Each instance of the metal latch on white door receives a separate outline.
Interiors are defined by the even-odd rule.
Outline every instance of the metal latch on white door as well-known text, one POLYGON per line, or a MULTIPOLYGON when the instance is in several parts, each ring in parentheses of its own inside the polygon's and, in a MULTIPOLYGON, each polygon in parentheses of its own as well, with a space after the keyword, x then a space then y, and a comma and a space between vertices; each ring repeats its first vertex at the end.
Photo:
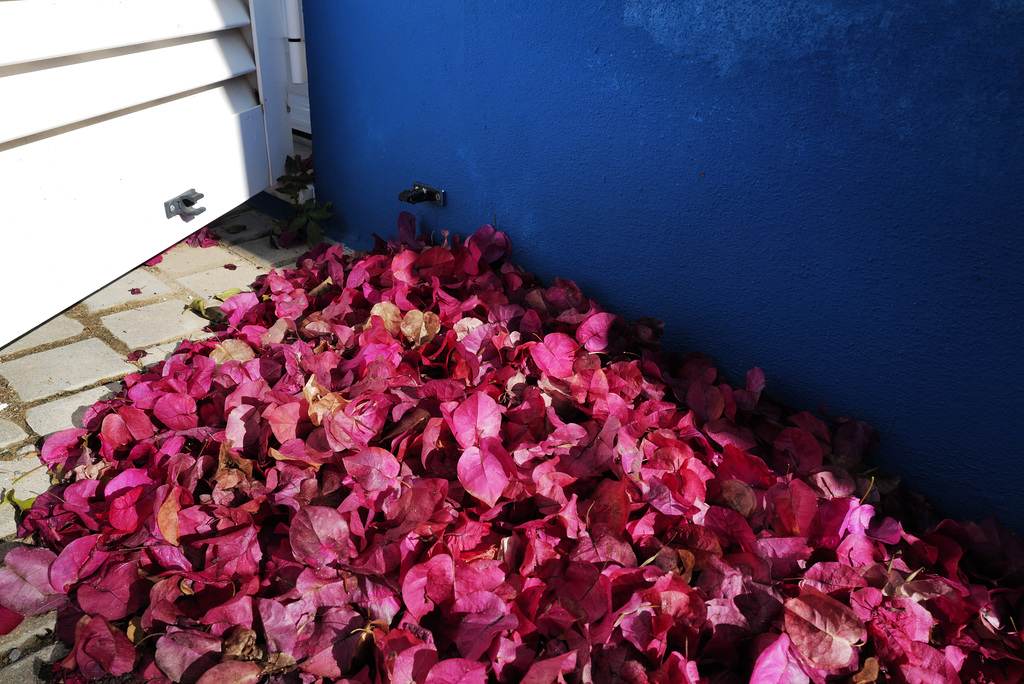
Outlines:
POLYGON ((204 194, 198 192, 193 188, 165 202, 165 212, 168 219, 178 215, 182 217, 185 221, 189 221, 194 217, 204 212, 207 208, 197 206, 197 202, 204 197, 204 194))

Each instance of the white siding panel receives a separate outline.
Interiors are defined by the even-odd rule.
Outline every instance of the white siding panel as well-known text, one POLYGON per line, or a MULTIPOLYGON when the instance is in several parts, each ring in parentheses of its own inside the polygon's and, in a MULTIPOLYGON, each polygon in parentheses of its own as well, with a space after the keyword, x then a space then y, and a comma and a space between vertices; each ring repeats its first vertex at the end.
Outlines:
POLYGON ((273 184, 292 149, 285 99, 286 63, 281 0, 0 0, 0 207, 0 231, 5 239, 0 257, 0 347, 273 184), (164 203, 193 188, 204 196, 197 204, 207 210, 189 222, 165 215, 164 203))
POLYGON ((249 47, 238 33, 232 31, 210 38, 167 47, 145 50, 51 68, 0 77, 0 102, 20 104, 5 111, 0 129, 0 143, 24 137, 174 95, 255 71, 255 62, 249 47))
POLYGON ((9 0, 0 2, 0 66, 78 54, 161 40, 197 35, 246 26, 250 23, 247 3, 242 0, 9 0))
POLYGON ((4 249, 0 251, 0 292, 4 293, 0 330, 0 346, 42 322, 247 199, 269 185, 263 114, 249 87, 243 80, 113 119, 0 152, 0 184, 4 197, 29 200, 6 202, 3 220, 4 249), (192 188, 206 196, 198 203, 208 210, 188 224, 177 216, 167 220, 163 202, 192 188), (78 160, 89 160, 86 174, 82 167, 78 160))

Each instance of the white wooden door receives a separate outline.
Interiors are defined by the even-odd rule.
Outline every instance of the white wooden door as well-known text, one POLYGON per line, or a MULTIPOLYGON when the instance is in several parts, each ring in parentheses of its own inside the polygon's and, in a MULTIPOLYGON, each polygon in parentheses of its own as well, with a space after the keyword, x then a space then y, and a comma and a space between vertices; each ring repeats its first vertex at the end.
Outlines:
POLYGON ((264 189, 283 173, 283 164, 292 147, 286 103, 287 66, 283 8, 279 0, 0 0, 0 346, 23 334, 264 189), (165 202, 193 188, 204 196, 197 204, 207 209, 190 221, 165 215, 165 202))

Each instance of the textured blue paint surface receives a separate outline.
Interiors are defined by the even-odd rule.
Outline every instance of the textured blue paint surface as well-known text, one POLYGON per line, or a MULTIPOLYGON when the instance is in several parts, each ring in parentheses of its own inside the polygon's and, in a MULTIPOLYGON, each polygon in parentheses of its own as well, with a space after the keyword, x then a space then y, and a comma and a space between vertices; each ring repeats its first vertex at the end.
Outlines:
POLYGON ((765 369, 772 394, 796 407, 863 417, 882 433, 881 463, 956 517, 981 517, 993 511, 1022 531, 1024 424, 1021 324, 1024 314, 1024 2, 1017 0, 893 2, 838 0, 657 0, 534 2, 512 0, 356 3, 305 0, 318 196, 335 202, 334 236, 360 248, 370 244, 369 234, 394 235, 399 193, 418 180, 447 190, 449 206, 413 208, 424 227, 463 233, 494 221, 512 236, 519 264, 543 276, 571 277, 609 309, 631 317, 650 314, 666 320, 666 348, 705 350, 734 384, 755 364, 765 369))

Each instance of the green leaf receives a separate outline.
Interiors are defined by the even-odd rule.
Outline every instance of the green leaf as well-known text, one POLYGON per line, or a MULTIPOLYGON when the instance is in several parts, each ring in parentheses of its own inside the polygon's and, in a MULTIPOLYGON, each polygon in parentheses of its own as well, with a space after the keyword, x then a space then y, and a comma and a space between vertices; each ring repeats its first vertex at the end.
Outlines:
POLYGON ((0 504, 9 503, 20 514, 22 514, 30 509, 35 500, 36 497, 21 500, 16 498, 14 495, 14 490, 6 490, 6 493, 0 503, 0 504))
POLYGON ((306 231, 306 238, 307 244, 313 246, 323 241, 323 231, 317 223, 311 222, 306 231))
POLYGON ((287 182, 279 187, 278 191, 293 198, 293 202, 297 198, 301 190, 302 190, 306 187, 293 182, 287 182))
POLYGON ((226 320, 224 315, 217 307, 207 308, 203 299, 196 298, 187 306, 185 310, 190 310, 202 317, 215 323, 221 323, 226 320))
POLYGON ((205 302, 201 299, 196 297, 186 308, 186 310, 190 310, 196 313, 201 316, 206 317, 205 302))
POLYGON ((235 295, 240 294, 243 290, 237 287, 227 289, 226 291, 213 296, 217 299, 221 301, 225 301, 231 297, 235 295))

